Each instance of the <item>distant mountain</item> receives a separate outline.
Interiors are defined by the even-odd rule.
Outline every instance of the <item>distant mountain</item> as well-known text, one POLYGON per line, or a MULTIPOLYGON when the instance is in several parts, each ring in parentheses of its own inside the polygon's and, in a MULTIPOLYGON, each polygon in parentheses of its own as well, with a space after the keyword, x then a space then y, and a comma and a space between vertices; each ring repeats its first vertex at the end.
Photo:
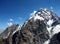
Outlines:
POLYGON ((0 43, 3 44, 60 44, 60 38, 59 40, 60 34, 60 17, 57 16, 56 13, 55 13, 48 9, 44 8, 41 9, 37 11, 36 11, 34 15, 28 19, 27 18, 27 22, 26 20, 22 26, 16 25, 15 24, 9 27, 7 27, 5 31, 1 33, 0 38, 0 43))
POLYGON ((12 26, 7 27, 0 35, 0 42, 1 44, 8 44, 8 40, 10 43, 11 40, 13 35, 15 34, 15 32, 17 32, 20 29, 20 26, 18 24, 13 24, 12 26), (2 43, 1 40, 2 40, 2 43), (8 38, 10 38, 8 39, 8 38), (9 40, 10 39, 10 40, 9 40))

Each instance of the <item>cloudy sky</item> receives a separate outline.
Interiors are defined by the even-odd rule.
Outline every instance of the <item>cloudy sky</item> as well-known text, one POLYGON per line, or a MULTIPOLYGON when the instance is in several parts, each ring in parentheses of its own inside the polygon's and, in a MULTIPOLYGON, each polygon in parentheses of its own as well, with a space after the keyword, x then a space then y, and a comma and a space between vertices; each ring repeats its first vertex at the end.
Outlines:
POLYGON ((12 23, 17 24, 23 24, 23 22, 30 16, 30 12, 31 14, 32 12, 41 8, 46 8, 51 9, 55 12, 56 12, 57 15, 60 16, 60 0, 0 0, 0 31, 1 29, 2 28, 8 25, 12 25, 12 23))

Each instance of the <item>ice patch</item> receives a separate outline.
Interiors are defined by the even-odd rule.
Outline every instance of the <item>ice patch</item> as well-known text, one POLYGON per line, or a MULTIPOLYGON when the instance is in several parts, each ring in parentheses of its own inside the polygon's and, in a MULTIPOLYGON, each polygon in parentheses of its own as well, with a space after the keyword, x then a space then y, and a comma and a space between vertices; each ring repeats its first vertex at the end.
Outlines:
POLYGON ((47 27, 48 32, 49 32, 49 36, 51 37, 51 31, 52 27, 48 27, 50 28, 47 27))
POLYGON ((45 44, 49 44, 50 40, 48 40, 43 43, 45 44))
POLYGON ((53 18, 51 21, 50 19, 47 23, 48 26, 51 26, 54 21, 53 22, 53 18))
POLYGON ((56 25, 56 26, 52 31, 52 37, 55 33, 56 34, 60 32, 60 25, 56 25))
POLYGON ((41 14, 41 12, 36 13, 39 14, 41 14))

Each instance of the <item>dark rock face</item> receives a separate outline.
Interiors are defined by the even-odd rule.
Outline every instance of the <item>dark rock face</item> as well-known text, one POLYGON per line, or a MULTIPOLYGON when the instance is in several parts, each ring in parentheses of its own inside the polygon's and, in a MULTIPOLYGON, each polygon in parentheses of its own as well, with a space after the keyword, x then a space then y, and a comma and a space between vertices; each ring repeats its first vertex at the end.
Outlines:
POLYGON ((21 30, 16 32, 12 37, 9 36, 8 38, 4 39, 3 38, 0 42, 2 41, 2 43, 0 44, 42 44, 47 40, 49 39, 49 33, 46 28, 46 26, 44 22, 45 21, 41 21, 39 20, 33 21, 33 19, 29 20, 28 20, 27 24, 24 24, 21 28, 21 30), (12 42, 11 40, 12 38, 12 42))
POLYGON ((59 33, 54 35, 51 39, 49 44, 60 44, 60 31, 59 33))
POLYGON ((20 40, 19 42, 19 31, 17 31, 12 37, 12 44, 19 44, 20 40))
MULTIPOLYGON (((46 26, 44 22, 45 21, 41 21, 39 20, 33 21, 33 19, 30 20, 26 23, 28 24, 24 24, 21 29, 20 32, 19 36, 17 36, 14 40, 17 38, 19 41, 20 42, 16 42, 19 44, 42 44, 47 40, 49 39, 49 33, 46 28, 46 26)), ((13 38, 16 36, 15 34, 13 38)), ((12 44, 16 44, 15 42, 12 44)), ((16 39, 16 41, 17 41, 17 40, 16 39)))

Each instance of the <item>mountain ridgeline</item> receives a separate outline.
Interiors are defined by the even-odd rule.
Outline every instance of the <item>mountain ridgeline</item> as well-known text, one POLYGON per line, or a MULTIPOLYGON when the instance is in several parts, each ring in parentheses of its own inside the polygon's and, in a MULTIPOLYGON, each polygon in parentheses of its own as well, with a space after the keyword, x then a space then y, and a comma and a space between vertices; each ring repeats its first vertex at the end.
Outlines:
POLYGON ((56 15, 57 14, 48 9, 44 8, 41 9, 35 12, 33 16, 26 20, 22 26, 21 26, 18 24, 13 24, 13 25, 6 28, 0 35, 0 44, 60 44, 60 37, 59 39, 60 35, 60 18, 56 15))

